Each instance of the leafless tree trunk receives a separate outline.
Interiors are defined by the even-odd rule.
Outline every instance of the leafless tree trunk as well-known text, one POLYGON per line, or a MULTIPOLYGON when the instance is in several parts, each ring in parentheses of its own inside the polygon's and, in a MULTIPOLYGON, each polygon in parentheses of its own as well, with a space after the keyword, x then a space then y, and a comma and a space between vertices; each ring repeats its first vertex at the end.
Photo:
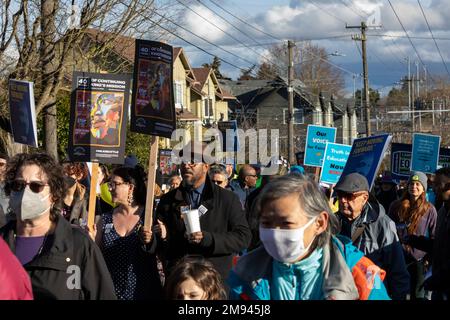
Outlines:
MULTIPOLYGON (((13 153, 17 151, 8 135, 10 135, 8 101, 8 79, 20 79, 34 82, 34 87, 37 115, 44 111, 45 121, 45 145, 48 152, 56 157, 56 109, 55 104, 59 90, 68 84, 73 69, 84 70, 82 61, 109 62, 113 50, 119 36, 129 36, 135 38, 163 39, 169 41, 168 33, 157 26, 163 24, 169 31, 174 29, 164 18, 155 14, 155 10, 172 19, 182 11, 173 7, 172 1, 161 2, 153 0, 89 0, 77 1, 80 10, 73 12, 73 0, 2 0, 0 6, 0 147, 13 153), (74 26, 69 24, 69 19, 74 13, 79 13, 80 22, 74 26), (88 35, 93 29, 101 32, 102 41, 97 41, 88 35)), ((133 61, 119 61, 107 72, 123 72, 125 64, 130 71, 133 61)))
POLYGON ((57 161, 58 157, 57 149, 56 102, 56 97, 48 95, 46 91, 51 89, 51 76, 55 71, 55 67, 54 63, 55 59, 55 49, 54 45, 56 29, 55 24, 55 15, 58 6, 58 2, 54 0, 43 0, 41 3, 41 29, 42 37, 40 43, 40 59, 42 71, 41 72, 41 87, 44 88, 44 94, 49 96, 43 108, 44 116, 45 148, 47 153, 53 156, 57 161))

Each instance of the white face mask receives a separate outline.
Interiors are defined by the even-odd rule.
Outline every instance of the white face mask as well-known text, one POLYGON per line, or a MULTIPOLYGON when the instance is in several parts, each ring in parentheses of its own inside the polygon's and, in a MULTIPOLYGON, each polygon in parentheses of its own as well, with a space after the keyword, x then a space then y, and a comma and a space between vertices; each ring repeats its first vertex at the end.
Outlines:
POLYGON ((42 193, 35 193, 30 190, 29 186, 26 186, 24 190, 19 192, 11 192, 9 205, 11 209, 16 215, 18 219, 22 221, 27 220, 32 220, 44 214, 51 207, 51 203, 48 200, 50 194, 43 196, 42 193))
POLYGON ((274 229, 264 228, 260 226, 259 230, 260 234, 260 238, 267 252, 276 260, 285 263, 293 263, 306 253, 313 241, 305 249, 304 242, 304 232, 315 220, 314 218, 302 227, 297 229, 274 229))

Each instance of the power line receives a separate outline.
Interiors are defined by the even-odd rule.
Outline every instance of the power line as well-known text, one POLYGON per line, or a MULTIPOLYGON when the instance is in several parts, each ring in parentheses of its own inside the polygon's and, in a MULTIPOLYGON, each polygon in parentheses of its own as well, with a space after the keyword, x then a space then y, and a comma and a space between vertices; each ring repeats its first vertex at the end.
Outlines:
MULTIPOLYGON (((280 41, 284 41, 284 40, 274 36, 252 25, 235 15, 213 0, 208 0, 211 2, 215 5, 220 8, 227 13, 243 23, 249 26, 255 30, 268 36, 276 40, 280 41)), ((201 1, 199 0, 198 0, 199 2, 201 1)))
MULTIPOLYGON (((371 36, 387 37, 392 38, 408 38, 405 36, 398 35, 380 34, 376 34, 374 35, 368 35, 371 36)), ((412 39, 425 40, 433 40, 433 38, 427 37, 413 36, 408 36, 412 39)), ((450 41, 450 38, 444 37, 433 37, 437 40, 450 41)))
MULTIPOLYGON (((216 57, 221 61, 243 72, 247 72, 248 69, 240 67, 224 59, 219 57, 216 55, 211 53, 197 45, 193 43, 172 31, 164 27, 160 24, 148 18, 147 19, 151 22, 183 41, 187 43, 205 53, 211 56, 216 57)), ((184 30, 197 37, 212 45, 241 59, 251 64, 252 66, 256 64, 248 60, 242 58, 217 45, 202 38, 191 31, 181 26, 169 19, 158 13, 154 11, 156 14, 184 30)), ((271 78, 273 75, 267 73, 262 70, 262 74, 271 78)), ((254 74, 254 76, 257 76, 256 71, 252 71, 248 74, 254 74)))
MULTIPOLYGON (((356 15, 363 19, 367 19, 368 13, 364 12, 366 16, 364 16, 359 13, 351 6, 346 2, 344 0, 340 0, 342 4, 343 4, 356 15)), ((310 0, 314 6, 315 6, 326 13, 335 18, 345 23, 345 21, 344 21, 324 8, 316 4, 312 1, 310 0)), ((386 64, 386 62, 381 59, 375 52, 371 52, 370 55, 371 56, 373 55, 382 65, 386 64)), ((394 53, 390 48, 389 48, 394 57, 400 61, 401 61, 394 53)), ((358 51, 359 51, 361 56, 362 56, 362 54, 360 49, 357 45, 358 51)))
MULTIPOLYGON (((362 12, 364 15, 359 14, 355 9, 353 9, 352 5, 347 4, 344 0, 340 0, 343 4, 357 15, 363 19, 367 19, 367 18, 370 14, 366 12, 359 8, 358 7, 358 11, 362 12)), ((402 61, 389 46, 388 48, 394 58, 395 57, 401 64, 403 63, 402 61)), ((382 63, 384 63, 378 56, 374 54, 378 60, 382 63)), ((400 49, 393 39, 391 39, 394 45, 398 47, 398 49, 400 49)), ((379 32, 376 33, 379 34, 379 32)))
MULTIPOLYGON (((315 3, 314 1, 310 0, 309 2, 317 8, 322 11, 333 17, 338 20, 346 24, 346 22, 334 14, 330 12, 324 8, 315 3)), ((380 57, 373 52, 370 54, 372 55, 382 63, 380 64, 386 64, 380 57)), ((350 9, 356 14, 357 14, 351 7, 342 0, 341 1, 346 7, 350 9)), ((358 14, 360 17, 364 18, 366 18, 362 16, 358 14)), ((360 53, 362 57, 362 53, 360 52, 360 53)), ((352 74, 353 74, 353 72, 349 72, 352 74)), ((360 51, 359 46, 358 49, 360 51)))
POLYGON ((244 35, 252 41, 259 45, 261 45, 262 44, 255 39, 242 30, 240 29, 214 10, 212 9, 200 0, 198 0, 198 4, 199 3, 204 7, 220 18, 229 25, 244 35))
MULTIPOLYGON (((295 39, 294 42, 308 41, 312 41, 329 40, 341 38, 343 40, 349 40, 347 39, 349 35, 350 34, 344 34, 342 35, 336 35, 336 36, 312 38, 295 39)), ((267 46, 278 45, 281 43, 279 42, 267 42, 258 44, 234 45, 233 43, 233 47, 246 47, 267 46)), ((215 47, 210 47, 206 49, 210 49, 214 50, 215 47)), ((227 45, 223 46, 227 48, 227 45)))
POLYGON ((355 41, 354 40, 355 46, 356 46, 361 58, 362 58, 362 52, 360 47, 359 47, 357 42, 355 41))
MULTIPOLYGON (((246 25, 247 25, 258 31, 263 33, 274 39, 281 41, 285 41, 283 40, 278 38, 268 33, 253 26, 247 22, 235 15, 213 0, 208 0, 232 16, 246 25)), ((310 50, 306 49, 306 50, 310 52, 310 54, 331 65, 347 73, 353 75, 354 73, 331 62, 317 55, 310 50)), ((295 43, 300 41, 294 41, 295 43)), ((196 0, 199 1, 200 3, 200 0, 196 0)))
MULTIPOLYGON (((203 38, 191 31, 177 23, 170 19, 154 11, 154 13, 164 19, 165 19, 176 26, 182 29, 196 37, 202 40, 215 47, 219 48, 225 52, 235 57, 253 65, 256 63, 241 57, 230 51, 221 47, 221 46, 215 44, 208 40, 203 38)), ((242 68, 238 68, 242 70, 246 70, 242 68)))
MULTIPOLYGON (((203 52, 213 57, 217 56, 216 55, 211 53, 186 39, 167 28, 163 26, 159 23, 151 19, 147 18, 148 20, 177 38, 185 42, 203 52)), ((221 60, 221 61, 239 70, 243 71, 247 70, 234 64, 222 58, 217 57, 221 60)))
POLYGON ((276 69, 277 68, 279 67, 272 61, 266 57, 264 56, 254 49, 250 47, 238 39, 228 32, 224 30, 208 19, 201 15, 193 9, 188 6, 180 1, 181 0, 175 0, 179 3, 195 14, 201 18, 205 21, 212 25, 222 32, 227 35, 232 39, 243 45, 245 47, 254 52, 261 57, 267 61, 275 65, 276 69))
POLYGON ((434 36, 430 26, 427 18, 424 11, 422 6, 419 0, 417 0, 417 1, 422 13, 427 25, 434 42, 438 52, 441 58, 443 64, 446 70, 448 75, 450 76, 450 73, 444 60, 442 54, 434 36))
POLYGON ((313 1, 311 0, 309 0, 310 5, 311 4, 320 10, 332 17, 333 17, 338 20, 345 24, 346 22, 334 14, 323 8, 322 8, 313 1))
POLYGON ((360 14, 348 4, 343 0, 341 0, 342 3, 356 15, 364 19, 368 18, 367 17, 367 16, 368 15, 364 16, 360 14))
MULTIPOLYGON (((426 67, 417 49, 411 39, 408 33, 403 24, 390 0, 387 0, 390 5, 390 6, 396 17, 406 35, 418 58, 425 69, 426 67)), ((433 80, 434 80, 432 76, 430 74, 430 78, 433 80)))

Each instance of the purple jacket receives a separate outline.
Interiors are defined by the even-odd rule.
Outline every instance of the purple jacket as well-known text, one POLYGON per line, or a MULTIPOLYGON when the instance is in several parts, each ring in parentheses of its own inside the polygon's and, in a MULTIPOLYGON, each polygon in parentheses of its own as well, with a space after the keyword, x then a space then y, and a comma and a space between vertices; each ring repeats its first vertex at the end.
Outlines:
MULTIPOLYGON (((434 206, 430 202, 430 207, 426 213, 420 218, 417 228, 413 234, 417 236, 423 236, 430 239, 435 239, 435 230, 437 218, 437 212, 434 206)), ((396 224, 400 239, 404 238, 401 236, 402 224, 398 215, 398 212, 394 212, 394 208, 398 208, 399 201, 402 200, 398 200, 390 206, 389 215, 396 224)), ((422 259, 426 254, 426 252, 413 248, 407 253, 417 261, 422 259)))

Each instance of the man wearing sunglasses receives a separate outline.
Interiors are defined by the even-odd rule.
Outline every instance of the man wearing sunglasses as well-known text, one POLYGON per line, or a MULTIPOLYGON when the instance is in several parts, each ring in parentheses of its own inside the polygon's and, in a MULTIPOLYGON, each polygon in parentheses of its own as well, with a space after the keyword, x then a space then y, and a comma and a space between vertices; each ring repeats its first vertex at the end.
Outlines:
POLYGON ((341 178, 334 188, 339 202, 339 210, 337 214, 341 223, 341 234, 352 239, 354 245, 366 255, 371 260, 381 268, 386 271, 386 277, 385 284, 392 299, 397 300, 404 300, 409 292, 409 277, 404 258, 401 245, 397 236, 395 223, 387 216, 383 207, 369 192, 369 185, 367 179, 362 175, 358 173, 351 173, 341 178))
POLYGON ((185 146, 184 150, 192 150, 189 156, 181 154, 183 161, 180 167, 183 180, 179 187, 162 196, 156 212, 158 217, 167 227, 168 234, 166 243, 167 251, 166 259, 168 263, 167 268, 170 269, 182 257, 188 254, 202 255, 213 264, 222 277, 226 279, 232 266, 233 254, 247 248, 251 239, 251 233, 243 211, 238 198, 234 193, 218 186, 208 176, 209 164, 205 162, 204 153, 206 143, 191 143, 190 149, 185 146), (201 231, 188 234, 183 219, 182 211, 191 209, 198 210, 200 226, 201 231))
POLYGON ((216 164, 212 165, 209 171, 209 176, 212 182, 221 187, 227 189, 231 190, 231 189, 228 184, 228 175, 226 171, 225 166, 220 164, 216 164))
POLYGON ((248 195, 254 190, 255 190, 258 178, 255 168, 248 164, 244 164, 241 168, 239 172, 238 179, 230 181, 230 185, 233 189, 234 193, 237 194, 241 202, 243 208, 245 208, 248 195))

